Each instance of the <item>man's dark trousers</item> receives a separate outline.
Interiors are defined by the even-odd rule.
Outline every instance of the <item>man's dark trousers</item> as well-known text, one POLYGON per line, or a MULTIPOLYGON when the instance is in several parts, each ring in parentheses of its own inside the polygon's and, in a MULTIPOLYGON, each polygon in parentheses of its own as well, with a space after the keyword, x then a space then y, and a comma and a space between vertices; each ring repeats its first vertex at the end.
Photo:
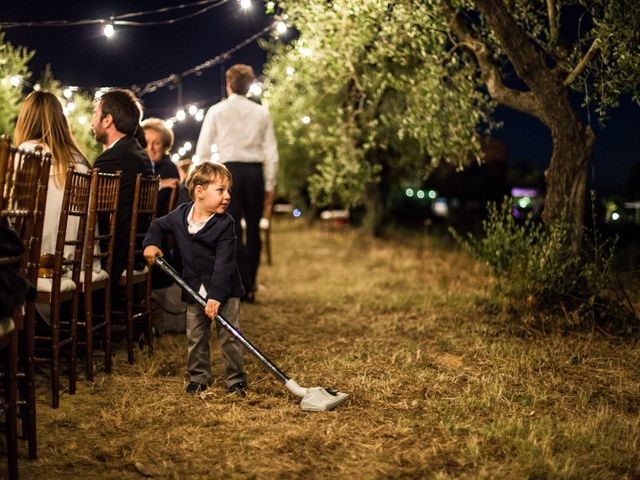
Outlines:
POLYGON ((263 212, 264 192, 263 164, 259 162, 252 163, 244 162, 226 162, 225 165, 231 173, 233 182, 231 196, 231 201, 227 211, 235 220, 235 230, 237 238, 237 261, 245 291, 249 295, 256 291, 256 280, 257 272, 260 261, 261 244, 259 224, 263 212), (244 217, 246 224, 246 245, 243 240, 244 234, 240 221, 244 217))

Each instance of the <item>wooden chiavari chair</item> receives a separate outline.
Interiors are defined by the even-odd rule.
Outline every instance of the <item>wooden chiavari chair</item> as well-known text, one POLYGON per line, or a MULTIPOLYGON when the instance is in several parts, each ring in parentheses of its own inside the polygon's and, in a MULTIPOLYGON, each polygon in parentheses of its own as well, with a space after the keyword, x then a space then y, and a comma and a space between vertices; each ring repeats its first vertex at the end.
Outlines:
POLYGON ((113 316, 121 319, 126 325, 128 363, 134 363, 134 329, 136 324, 142 324, 143 328, 142 335, 151 353, 153 349, 153 325, 151 315, 151 272, 145 264, 142 254, 142 241, 149 226, 155 218, 157 198, 159 186, 159 177, 144 177, 138 173, 135 188, 129 239, 129 250, 127 266, 120 279, 120 284, 124 289, 126 297, 126 311, 113 311, 113 316))
POLYGON ((74 394, 76 389, 77 337, 77 325, 79 298, 79 286, 82 263, 83 243, 86 228, 87 212, 91 182, 91 174, 75 171, 72 165, 67 170, 64 190, 51 278, 38 277, 36 303, 50 306, 50 325, 39 322, 35 338, 36 348, 41 347, 41 351, 47 351, 49 357, 35 355, 35 361, 50 364, 51 376, 52 408, 59 408, 60 386, 60 351, 63 346, 69 345, 69 393, 74 394), (78 219, 78 231, 68 238, 68 222, 70 217, 78 219), (61 318, 61 302, 68 302, 70 306, 69 318, 61 318), (65 258, 65 247, 73 247, 73 257, 65 258))
POLYGON ((94 378, 93 349, 94 341, 94 333, 103 330, 104 358, 104 368, 106 373, 110 373, 112 368, 111 347, 111 284, 110 280, 113 254, 118 203, 118 195, 120 187, 120 172, 115 174, 101 173, 94 169, 92 175, 91 193, 89 203, 89 210, 87 234, 85 239, 84 268, 81 278, 84 307, 84 318, 78 320, 78 330, 84 334, 79 337, 79 345, 84 344, 86 353, 86 370, 87 380, 92 382, 94 378), (107 217, 108 232, 98 232, 98 219, 103 216, 107 217), (101 294, 102 312, 95 311, 94 298, 97 294, 101 294), (101 267, 99 271, 93 267, 95 258, 101 260, 101 267))
MULTIPOLYGON (((44 215, 51 158, 50 154, 43 154, 41 147, 34 152, 23 152, 10 145, 9 139, 3 135, 0 139, 0 220, 5 227, 11 227, 22 242, 24 250, 18 261, 18 269, 22 277, 35 286, 39 264, 44 215)), ((21 423, 22 436, 28 440, 29 458, 37 458, 35 375, 33 321, 35 312, 33 299, 26 301, 24 308, 18 308, 14 311, 12 319, 17 330, 17 336, 9 345, 9 349, 14 351, 7 357, 7 368, 5 376, 7 392, 14 387, 12 377, 17 380, 18 395, 9 394, 7 406, 9 415, 16 413, 16 401, 21 423)), ((16 458, 11 436, 15 433, 13 419, 7 418, 7 430, 9 450, 9 464, 10 472, 16 458)), ((16 260, 4 259, 5 263, 16 260)))

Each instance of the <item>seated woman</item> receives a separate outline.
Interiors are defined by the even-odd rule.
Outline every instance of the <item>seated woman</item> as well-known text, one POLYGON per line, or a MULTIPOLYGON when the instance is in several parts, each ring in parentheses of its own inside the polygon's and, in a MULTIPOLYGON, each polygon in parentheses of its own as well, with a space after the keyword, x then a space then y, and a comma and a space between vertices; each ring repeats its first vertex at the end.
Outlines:
MULTIPOLYGON (((180 179, 179 172, 175 164, 170 160, 169 153, 174 143, 174 133, 168 128, 163 120, 156 118, 150 118, 143 121, 141 125, 144 131, 146 142, 145 150, 150 158, 153 166, 154 175, 160 176, 160 190, 158 194, 156 211, 158 217, 166 215, 169 211, 171 197, 174 187, 177 187, 180 179)), ((181 291, 165 273, 155 267, 152 273, 152 280, 153 316, 155 323, 156 333, 161 334, 169 331, 176 332, 184 332, 186 328, 186 306, 181 300, 181 291)), ((163 248, 169 262, 174 262, 179 256, 176 251, 177 247, 170 236, 163 238, 163 248)))
MULTIPOLYGON (((14 141, 20 149, 28 151, 33 150, 38 146, 42 147, 45 153, 51 153, 52 161, 49 178, 44 220, 41 249, 42 255, 55 253, 55 249, 64 190, 64 184, 68 166, 73 166, 77 171, 86 172, 90 169, 87 161, 70 129, 61 104, 55 95, 49 92, 34 91, 27 96, 19 113, 14 133, 14 141)), ((68 238, 72 238, 76 235, 78 227, 78 219, 70 216, 67 232, 68 238)), ((73 255, 75 247, 68 247, 64 257, 73 255)))
POLYGON ((170 158, 169 153, 173 145, 174 137, 172 130, 168 128, 163 120, 156 118, 150 118, 143 121, 141 125, 144 131, 146 142, 146 151, 152 163, 154 175, 159 176, 161 180, 157 203, 157 216, 159 217, 167 214, 172 190, 165 187, 173 187, 178 185, 179 178, 179 173, 177 168, 170 158))

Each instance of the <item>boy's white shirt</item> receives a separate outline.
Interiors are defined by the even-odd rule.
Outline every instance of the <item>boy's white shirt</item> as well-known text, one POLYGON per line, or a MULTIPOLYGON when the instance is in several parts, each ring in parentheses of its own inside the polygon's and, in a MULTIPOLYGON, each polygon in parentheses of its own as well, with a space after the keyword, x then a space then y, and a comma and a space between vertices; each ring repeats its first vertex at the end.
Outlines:
MULTIPOLYGON (((215 213, 210 216, 201 222, 195 223, 192 220, 195 204, 191 208, 187 217, 188 231, 189 234, 194 235, 198 233, 207 223, 215 214, 215 213)), ((206 299, 207 295, 207 292, 203 284, 201 284, 198 294, 206 299)))

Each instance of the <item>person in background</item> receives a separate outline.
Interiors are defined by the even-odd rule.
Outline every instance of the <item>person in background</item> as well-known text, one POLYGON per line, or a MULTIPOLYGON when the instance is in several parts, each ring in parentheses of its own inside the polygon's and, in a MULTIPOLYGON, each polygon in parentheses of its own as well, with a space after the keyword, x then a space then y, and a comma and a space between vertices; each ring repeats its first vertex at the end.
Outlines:
MULTIPOLYGON (((49 177, 41 247, 41 255, 55 254, 55 250, 60 216, 64 192, 64 186, 67 170, 70 165, 79 172, 86 172, 90 169, 87 161, 71 131, 61 104, 57 97, 50 92, 38 91, 33 91, 26 98, 19 112, 14 133, 14 141, 21 150, 33 151, 38 146, 42 147, 45 153, 52 153, 52 162, 49 177)), ((78 229, 79 218, 71 216, 68 221, 67 232, 67 238, 75 238, 78 229)), ((75 246, 67 246, 64 253, 65 257, 70 258, 74 255, 75 246)))
MULTIPOLYGON (((168 128, 163 120, 156 118, 148 118, 141 123, 146 142, 145 150, 150 158, 152 167, 155 175, 160 177, 160 189, 158 193, 156 212, 158 218, 169 213, 171 199, 174 188, 178 188, 179 174, 177 167, 171 160, 169 154, 174 142, 174 135, 172 130, 168 128)), ((157 335, 167 332, 180 333, 185 331, 186 315, 186 306, 181 300, 181 291, 173 282, 171 278, 158 268, 153 268, 152 273, 152 296, 153 302, 152 311, 157 335)), ((163 236, 161 248, 165 254, 169 263, 175 264, 175 258, 179 256, 172 234, 163 236)))
POLYGON ((178 161, 178 170, 180 177, 178 188, 178 193, 177 197, 176 206, 191 201, 191 198, 188 190, 186 186, 186 179, 191 168, 193 163, 191 158, 186 158, 178 161))
POLYGON ((207 389, 212 379, 212 374, 209 343, 212 320, 216 323, 217 333, 222 351, 227 390, 243 396, 246 384, 241 344, 214 320, 219 312, 234 328, 239 328, 240 298, 244 291, 235 258, 236 241, 233 218, 225 212, 230 202, 231 176, 227 168, 220 164, 203 163, 193 169, 186 180, 193 201, 180 206, 167 215, 154 221, 148 231, 143 242, 145 258, 149 265, 153 265, 157 256, 164 256, 160 246, 163 235, 169 232, 173 233, 182 253, 182 275, 186 283, 207 300, 204 310, 191 299, 187 307, 187 330, 188 350, 187 365, 190 381, 186 388, 186 394, 194 394, 207 389))
MULTIPOLYGON (((97 158, 94 164, 101 172, 114 173, 121 170, 121 175, 114 245, 114 252, 111 276, 113 292, 117 291, 119 278, 126 267, 129 248, 129 234, 136 179, 137 174, 151 175, 150 160, 136 138, 140 128, 139 123, 142 116, 142 108, 133 93, 129 90, 115 89, 103 94, 96 102, 91 124, 95 139, 104 146, 104 150, 97 158)), ((99 230, 108 231, 108 218, 102 218, 99 223, 99 230)))
POLYGON ((160 177, 160 191, 158 195, 157 210, 157 215, 162 216, 168 213, 172 187, 177 187, 180 178, 178 170, 176 166, 171 160, 169 154, 174 142, 174 135, 172 130, 168 128, 163 120, 156 118, 150 118, 145 120, 141 123, 144 133, 147 145, 145 150, 150 158, 153 171, 153 174, 160 177))
MULTIPOLYGON (((53 155, 49 176, 41 245, 40 276, 48 277, 52 272, 64 192, 66 176, 69 166, 80 172, 87 172, 89 168, 87 161, 72 133, 60 102, 53 93, 41 91, 33 91, 26 98, 19 112, 14 133, 14 140, 20 150, 32 151, 41 146, 44 152, 53 155)), ((79 226, 79 217, 69 216, 67 224, 66 239, 76 238, 79 226)), ((38 303, 36 307, 39 317, 48 324, 50 320, 50 305, 38 303)), ((65 246, 63 254, 67 259, 72 259, 75 253, 75 246, 65 246)))
POLYGON ((264 210, 270 211, 273 201, 279 157, 272 121, 268 109, 246 97, 256 77, 251 66, 240 64, 236 64, 226 71, 226 86, 228 98, 211 107, 206 113, 200 133, 195 152, 202 161, 212 161, 212 152, 217 152, 219 162, 225 165, 230 171, 234 180, 234 197, 227 211, 235 220, 238 245, 237 250, 237 259, 245 289, 247 293, 243 299, 248 302, 255 302, 256 280, 260 259, 261 245, 259 223, 264 210), (243 242, 244 234, 241 223, 243 217, 246 224, 246 246, 243 242))

